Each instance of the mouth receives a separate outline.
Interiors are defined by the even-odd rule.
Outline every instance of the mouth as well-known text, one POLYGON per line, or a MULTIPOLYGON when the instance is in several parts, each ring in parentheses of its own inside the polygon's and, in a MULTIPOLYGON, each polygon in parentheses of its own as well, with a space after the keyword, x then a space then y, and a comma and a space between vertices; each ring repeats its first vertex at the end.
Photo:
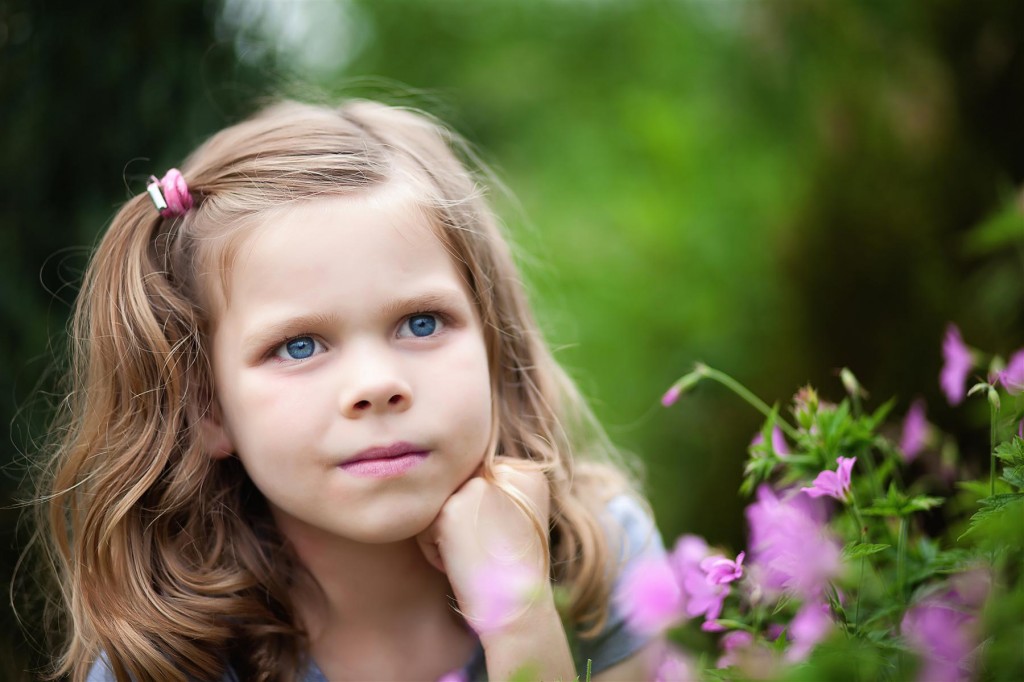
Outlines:
POLYGON ((360 452, 341 463, 340 468, 355 476, 380 478, 396 476, 402 474, 418 464, 428 456, 430 452, 427 448, 404 442, 399 442, 383 447, 372 447, 360 452))

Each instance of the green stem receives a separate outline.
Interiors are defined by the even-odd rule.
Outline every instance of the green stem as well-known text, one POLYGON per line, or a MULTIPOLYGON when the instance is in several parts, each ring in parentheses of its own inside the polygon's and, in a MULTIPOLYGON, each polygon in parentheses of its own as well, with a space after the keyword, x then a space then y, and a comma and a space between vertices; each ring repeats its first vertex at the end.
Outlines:
POLYGON ((731 390, 763 414, 766 418, 770 419, 774 417, 775 421, 785 434, 795 441, 799 436, 798 432, 777 414, 773 415, 773 411, 768 405, 740 383, 728 375, 698 362, 697 370, 706 377, 718 382, 731 390))
POLYGON ((995 496, 995 485, 996 457, 995 453, 997 442, 997 424, 999 412, 999 408, 990 400, 990 495, 995 496))
POLYGON ((861 449, 859 453, 858 461, 863 462, 868 471, 868 479, 872 487, 872 491, 877 499, 882 496, 882 482, 879 478, 877 472, 871 447, 869 446, 861 449))
POLYGON ((906 516, 900 517, 900 524, 897 548, 897 585, 901 602, 906 603, 906 578, 905 574, 906 570, 906 551, 908 527, 908 521, 906 516))
MULTIPOLYGON (((852 489, 849 491, 850 501, 850 508, 853 513, 856 522, 858 526, 858 533, 861 543, 865 542, 867 538, 867 529, 863 521, 855 495, 852 489)), ((854 621, 855 627, 859 628, 860 623, 859 619, 860 601, 860 596, 863 591, 864 567, 866 557, 861 556, 860 565, 860 574, 855 606, 854 617, 854 621)))

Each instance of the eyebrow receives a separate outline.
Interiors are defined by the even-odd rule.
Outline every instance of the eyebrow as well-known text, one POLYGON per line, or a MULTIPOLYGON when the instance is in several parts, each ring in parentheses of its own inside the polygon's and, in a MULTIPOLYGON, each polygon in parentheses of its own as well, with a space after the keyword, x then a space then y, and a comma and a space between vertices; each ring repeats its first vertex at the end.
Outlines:
MULTIPOLYGON (((312 313, 286 318, 259 326, 257 330, 243 336, 242 347, 246 356, 251 356, 264 351, 268 345, 287 338, 292 335, 325 327, 335 326, 341 321, 338 315, 331 313, 312 313)), ((405 298, 391 299, 382 304, 376 311, 379 316, 387 318, 419 312, 427 312, 437 308, 452 309, 463 314, 468 315, 472 313, 467 299, 460 291, 453 289, 440 289, 405 298)))

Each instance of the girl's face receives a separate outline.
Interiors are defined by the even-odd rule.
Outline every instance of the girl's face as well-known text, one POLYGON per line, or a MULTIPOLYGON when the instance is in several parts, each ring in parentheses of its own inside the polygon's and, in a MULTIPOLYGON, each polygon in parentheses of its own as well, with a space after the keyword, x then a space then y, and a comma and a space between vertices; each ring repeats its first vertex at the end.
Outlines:
POLYGON ((462 277, 423 213, 403 188, 388 186, 360 196, 319 198, 274 212, 239 246, 215 324, 211 354, 221 418, 209 425, 236 455, 267 500, 285 536, 323 534, 371 544, 412 538, 431 523, 448 497, 477 470, 488 446, 492 429, 491 391, 486 350, 479 318, 462 277))

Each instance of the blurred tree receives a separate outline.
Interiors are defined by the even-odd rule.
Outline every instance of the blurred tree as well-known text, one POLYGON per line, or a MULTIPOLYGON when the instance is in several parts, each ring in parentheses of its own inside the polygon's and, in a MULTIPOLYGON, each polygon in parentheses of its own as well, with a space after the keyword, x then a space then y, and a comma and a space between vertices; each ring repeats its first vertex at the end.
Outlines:
MULTIPOLYGON (((0 584, 7 585, 29 530, 14 536, 20 509, 14 504, 31 496, 21 453, 31 453, 45 435, 54 374, 47 372, 55 357, 62 357, 64 324, 84 265, 86 251, 122 199, 143 190, 146 176, 162 173, 205 135, 236 116, 244 97, 259 89, 260 74, 237 66, 232 46, 221 44, 214 33, 214 7, 198 0, 164 3, 121 3, 108 0, 86 3, 14 0, 0 3, 0 133, 5 162, 0 167, 0 382, 0 418, 12 430, 0 445, 0 463, 7 474, 0 482, 0 584)), ((19 679, 29 663, 39 665, 46 654, 38 599, 29 599, 35 565, 22 566, 15 592, 24 631, 9 610, 0 611, 0 679, 19 679)))

